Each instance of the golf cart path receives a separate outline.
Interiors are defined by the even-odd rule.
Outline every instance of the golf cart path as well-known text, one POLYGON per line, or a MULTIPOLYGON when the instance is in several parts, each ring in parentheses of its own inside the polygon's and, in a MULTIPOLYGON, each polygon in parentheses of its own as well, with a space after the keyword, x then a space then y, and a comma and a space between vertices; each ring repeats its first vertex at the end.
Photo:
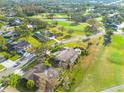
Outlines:
POLYGON ((124 89, 124 84, 122 85, 116 86, 105 90, 101 92, 112 92, 122 89, 124 89))

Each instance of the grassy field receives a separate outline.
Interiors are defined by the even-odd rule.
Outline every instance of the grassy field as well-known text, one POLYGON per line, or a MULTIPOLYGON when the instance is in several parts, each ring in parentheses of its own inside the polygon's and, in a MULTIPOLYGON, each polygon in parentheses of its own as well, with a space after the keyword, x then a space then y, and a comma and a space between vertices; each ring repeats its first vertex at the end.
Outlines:
MULTIPOLYGON (((80 31, 83 32, 85 28, 88 24, 86 23, 81 23, 76 25, 72 25, 73 22, 69 21, 57 21, 58 23, 58 25, 63 26, 64 26, 65 29, 68 30, 80 31)), ((49 24, 50 23, 54 22, 54 20, 48 20, 49 24)))
MULTIPOLYGON (((81 36, 85 35, 85 28, 89 25, 86 23, 82 23, 75 25, 73 25, 73 22, 69 21, 58 21, 57 20, 58 24, 56 27, 52 28, 50 28, 50 31, 54 33, 61 33, 64 35, 59 37, 59 38, 56 39, 61 40, 65 38, 63 37, 67 37, 65 36, 69 35, 73 38, 74 37, 80 36, 83 35, 81 36), (62 31, 60 30, 61 28, 62 26, 64 30, 62 31)), ((48 23, 51 23, 55 21, 53 20, 48 20, 47 19, 48 23)))
MULTIPOLYGON (((123 60, 124 54, 124 44, 123 40, 124 42, 124 37, 120 35, 117 35, 113 36, 113 41, 111 45, 107 47, 101 47, 99 51, 98 50, 96 57, 95 55, 95 59, 92 59, 92 60, 89 65, 85 72, 81 82, 74 91, 102 91, 108 88, 122 84, 124 84, 124 69, 123 71, 124 65, 124 58, 123 60)), ((85 66, 87 63, 83 64, 82 64, 82 68, 84 71, 85 66)), ((82 63, 85 61, 90 60, 88 59, 85 60, 84 59, 82 63)))

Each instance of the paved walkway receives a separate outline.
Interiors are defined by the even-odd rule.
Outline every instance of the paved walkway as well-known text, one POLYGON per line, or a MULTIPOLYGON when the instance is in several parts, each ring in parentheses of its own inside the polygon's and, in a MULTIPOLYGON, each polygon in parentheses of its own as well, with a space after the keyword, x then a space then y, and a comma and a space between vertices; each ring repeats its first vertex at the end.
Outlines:
POLYGON ((121 86, 116 86, 105 90, 101 92, 113 92, 117 91, 121 89, 124 89, 124 85, 119 85, 121 86))

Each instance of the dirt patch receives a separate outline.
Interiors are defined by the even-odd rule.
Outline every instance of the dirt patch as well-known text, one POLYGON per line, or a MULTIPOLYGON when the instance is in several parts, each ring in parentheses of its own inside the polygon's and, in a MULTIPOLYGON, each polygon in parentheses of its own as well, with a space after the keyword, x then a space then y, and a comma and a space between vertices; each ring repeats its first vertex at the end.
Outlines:
POLYGON ((8 92, 19 92, 17 89, 9 86, 3 91, 8 92))

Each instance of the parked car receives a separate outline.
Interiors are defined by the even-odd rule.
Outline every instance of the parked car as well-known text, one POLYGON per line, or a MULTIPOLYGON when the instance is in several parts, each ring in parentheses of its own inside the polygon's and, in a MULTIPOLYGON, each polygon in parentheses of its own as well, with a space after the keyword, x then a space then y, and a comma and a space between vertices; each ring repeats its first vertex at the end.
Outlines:
POLYGON ((16 65, 12 66, 15 67, 16 67, 20 65, 22 63, 17 62, 16 65))

